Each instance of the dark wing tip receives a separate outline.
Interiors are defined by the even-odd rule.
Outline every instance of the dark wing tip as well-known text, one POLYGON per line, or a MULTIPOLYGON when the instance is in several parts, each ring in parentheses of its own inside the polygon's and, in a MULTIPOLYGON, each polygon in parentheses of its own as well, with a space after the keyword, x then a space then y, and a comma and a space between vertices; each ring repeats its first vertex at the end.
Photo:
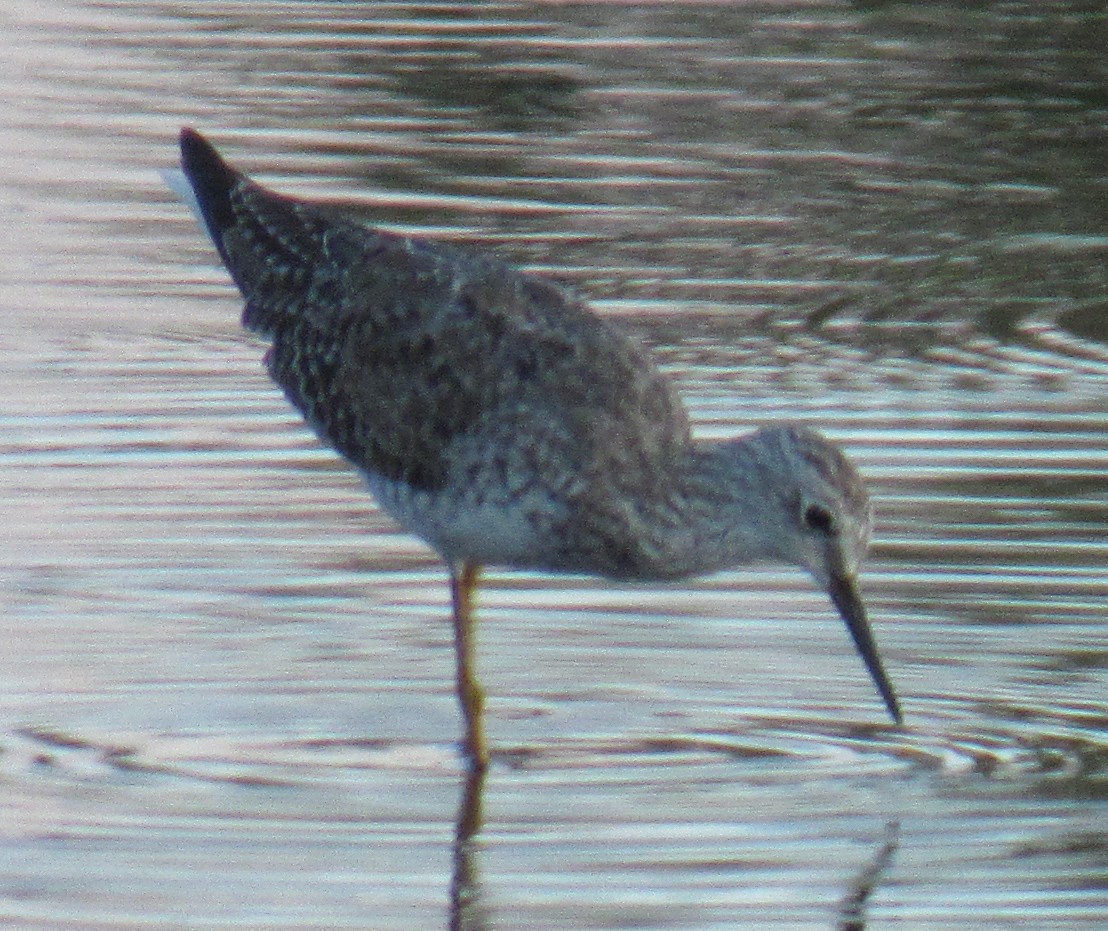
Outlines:
POLYGON ((206 225, 213 240, 220 246, 222 238, 222 232, 234 224, 235 218, 231 203, 231 190, 242 178, 241 174, 229 166, 205 137, 193 129, 186 127, 180 133, 181 166, 195 194, 206 225))

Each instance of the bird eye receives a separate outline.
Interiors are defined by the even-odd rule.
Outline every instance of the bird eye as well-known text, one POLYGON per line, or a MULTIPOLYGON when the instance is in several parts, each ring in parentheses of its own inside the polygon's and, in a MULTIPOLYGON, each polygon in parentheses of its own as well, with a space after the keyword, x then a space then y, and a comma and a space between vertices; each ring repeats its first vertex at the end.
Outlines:
POLYGON ((828 509, 818 504, 808 504, 803 513, 803 522, 808 529, 826 534, 831 534, 835 532, 833 515, 828 509))

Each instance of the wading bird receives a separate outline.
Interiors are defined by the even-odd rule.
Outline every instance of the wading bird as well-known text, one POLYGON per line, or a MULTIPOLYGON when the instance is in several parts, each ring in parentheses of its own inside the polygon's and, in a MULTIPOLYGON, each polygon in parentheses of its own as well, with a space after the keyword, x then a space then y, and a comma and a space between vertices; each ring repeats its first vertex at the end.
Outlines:
POLYGON ((514 270, 494 258, 418 238, 396 235, 336 216, 332 210, 270 192, 227 164, 201 134, 186 128, 180 138, 183 177, 168 180, 194 207, 245 301, 243 325, 269 342, 267 370, 318 436, 355 465, 385 511, 440 554, 450 570, 458 695, 465 722, 464 751, 473 771, 484 771, 489 757, 483 725, 484 695, 475 671, 474 597, 481 567, 490 565, 641 581, 672 580, 765 560, 804 567, 837 607, 893 720, 901 722, 900 707, 871 635, 856 580, 868 546, 872 517, 869 497, 857 471, 838 448, 809 428, 776 424, 728 441, 694 440, 677 390, 641 348, 568 292, 542 277, 514 270))

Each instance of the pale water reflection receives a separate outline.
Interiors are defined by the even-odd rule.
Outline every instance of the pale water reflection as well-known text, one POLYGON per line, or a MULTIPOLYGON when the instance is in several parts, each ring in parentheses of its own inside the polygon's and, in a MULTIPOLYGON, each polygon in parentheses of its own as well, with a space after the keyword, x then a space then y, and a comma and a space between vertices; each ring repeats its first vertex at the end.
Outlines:
POLYGON ((215 3, 21 5, 1 15, 0 215, 7 231, 0 273, 0 574, 0 921, 14 928, 471 928, 1102 928, 1108 911, 1108 621, 1108 230, 1103 160, 1108 138, 1104 17, 1081 7, 805 3, 672 5, 215 3), (615 587, 584 579, 494 573, 483 598, 481 653, 496 760, 483 787, 466 783, 458 765, 444 572, 420 544, 392 528, 337 459, 316 446, 262 374, 259 349, 237 330, 238 300, 189 217, 160 186, 180 124, 202 128, 245 167, 289 191, 347 202, 395 228, 476 243, 579 286, 659 350, 703 432, 721 436, 776 419, 814 420, 847 446, 876 492, 880 521, 865 593, 909 726, 890 728, 826 598, 791 571, 728 573, 673 587, 615 587))

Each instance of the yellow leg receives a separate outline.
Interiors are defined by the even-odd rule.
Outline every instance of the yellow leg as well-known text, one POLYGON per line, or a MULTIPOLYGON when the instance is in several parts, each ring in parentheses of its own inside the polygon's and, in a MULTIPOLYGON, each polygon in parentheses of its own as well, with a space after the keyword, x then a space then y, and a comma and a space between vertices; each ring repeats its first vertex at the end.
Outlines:
POLYGON ((473 772, 482 772, 487 768, 489 758, 483 723, 484 694, 476 673, 476 659, 474 599, 481 566, 471 563, 463 563, 459 569, 452 570, 451 587, 455 642, 456 686, 463 717, 465 732, 462 747, 473 772))

